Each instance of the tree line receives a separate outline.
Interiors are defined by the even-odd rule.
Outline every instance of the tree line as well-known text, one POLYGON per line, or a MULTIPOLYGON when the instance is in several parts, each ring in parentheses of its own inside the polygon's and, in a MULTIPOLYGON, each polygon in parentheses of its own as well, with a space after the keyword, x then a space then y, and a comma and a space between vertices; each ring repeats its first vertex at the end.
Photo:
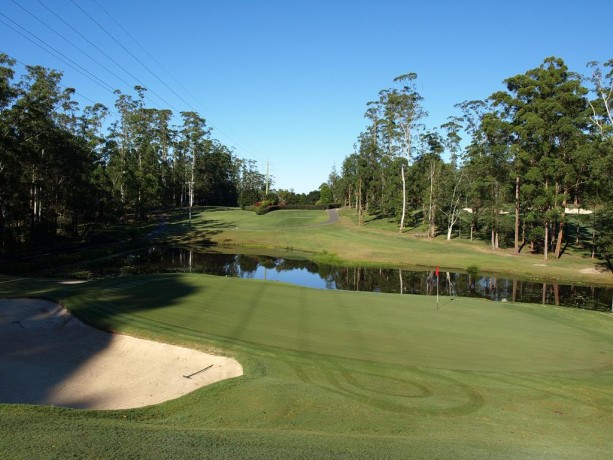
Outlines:
POLYGON ((62 87, 60 72, 39 66, 26 66, 24 74, 17 78, 15 72, 15 61, 5 54, 0 55, 0 254, 24 246, 46 244, 52 241, 81 237, 91 223, 115 222, 129 218, 145 221, 154 209, 190 208, 194 205, 250 205, 262 198, 265 188, 265 177, 257 169, 255 161, 238 158, 228 147, 211 137, 211 131, 204 118, 194 111, 181 112, 179 126, 173 124, 173 113, 169 110, 146 107, 145 101, 146 88, 137 86, 133 95, 116 90, 115 121, 109 121, 111 110, 98 102, 81 109, 74 99, 75 89, 62 87))
POLYGON ((592 212, 593 250, 610 263, 613 252, 613 186, 613 59, 603 64, 590 62, 586 76, 570 71, 562 59, 549 56, 540 66, 504 80, 505 90, 495 92, 483 100, 466 101, 456 105, 461 115, 449 117, 440 127, 428 130, 424 124, 427 114, 423 98, 416 86, 417 74, 411 73, 396 77, 393 87, 381 91, 376 99, 368 103, 365 115, 368 124, 357 140, 353 153, 345 157, 340 172, 333 168, 327 184, 336 199, 356 208, 361 224, 365 215, 395 219, 401 232, 410 227, 431 238, 443 233, 450 240, 463 227, 466 238, 488 238, 492 248, 512 247, 517 254, 526 248, 547 257, 561 257, 567 238, 569 213, 592 212))

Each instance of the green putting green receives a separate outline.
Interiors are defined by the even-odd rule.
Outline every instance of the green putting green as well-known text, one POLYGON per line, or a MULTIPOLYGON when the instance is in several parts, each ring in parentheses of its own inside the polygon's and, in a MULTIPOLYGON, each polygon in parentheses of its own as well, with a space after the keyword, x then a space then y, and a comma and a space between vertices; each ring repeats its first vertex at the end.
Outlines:
POLYGON ((544 457, 559 458, 606 458, 613 446, 609 431, 613 417, 613 319, 610 314, 525 304, 498 303, 471 299, 441 297, 437 307, 435 297, 316 290, 271 282, 186 274, 176 274, 101 280, 68 286, 41 280, 1 278, 1 296, 34 295, 58 299, 80 318, 101 328, 207 349, 234 356, 244 365, 245 376, 207 387, 173 401, 142 409, 113 412, 100 412, 4 405, 0 408, 1 451, 27 456, 35 451, 49 457, 126 455, 162 458, 171 454, 187 457, 281 457, 508 458, 544 457))

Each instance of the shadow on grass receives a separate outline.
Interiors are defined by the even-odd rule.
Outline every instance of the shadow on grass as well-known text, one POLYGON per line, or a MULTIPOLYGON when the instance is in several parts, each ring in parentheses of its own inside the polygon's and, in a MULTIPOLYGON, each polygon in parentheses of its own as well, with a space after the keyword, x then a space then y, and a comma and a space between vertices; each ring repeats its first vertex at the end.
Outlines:
MULTIPOLYGON (((113 336, 86 326, 64 311, 54 301, 69 308, 74 315, 85 323, 103 330, 112 331, 126 327, 140 318, 132 315, 141 311, 171 307, 194 292, 194 288, 185 283, 182 278, 174 276, 144 276, 140 277, 110 279, 75 285, 63 285, 58 282, 38 280, 40 285, 36 288, 36 280, 1 278, 0 290, 0 323, 0 403, 37 404, 84 408, 95 401, 79 400, 77 395, 68 399, 57 395, 71 386, 71 378, 80 373, 86 364, 107 349, 113 340, 113 336), (18 297, 32 297, 18 301, 18 297)), ((172 329, 170 325, 162 322, 156 325, 147 325, 148 330, 161 332, 172 329)))

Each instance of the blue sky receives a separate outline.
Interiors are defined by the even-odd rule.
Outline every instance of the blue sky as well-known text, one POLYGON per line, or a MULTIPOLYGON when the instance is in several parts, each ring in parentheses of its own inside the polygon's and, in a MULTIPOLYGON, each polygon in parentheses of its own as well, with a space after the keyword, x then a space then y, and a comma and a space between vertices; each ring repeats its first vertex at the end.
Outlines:
MULTIPOLYGON (((502 80, 538 66, 549 55, 563 58, 571 70, 585 74, 587 62, 613 59, 610 25, 613 3, 609 1, 435 1, 421 2, 385 0, 370 1, 312 0, 308 1, 186 0, 163 1, 139 0, 1 0, 0 7, 0 50, 26 64, 45 66, 64 71, 63 85, 74 87, 80 95, 113 108, 115 97, 106 85, 128 93, 137 83, 150 89, 150 107, 199 111, 213 128, 213 136, 234 149, 239 157, 255 159, 263 173, 268 160, 276 187, 307 193, 326 181, 334 163, 339 170, 345 156, 351 153, 357 137, 367 124, 363 117, 367 102, 376 98, 380 90, 390 87, 395 76, 410 72, 418 73, 418 87, 430 116, 425 121, 429 128, 437 127, 452 115, 459 115, 454 105, 465 100, 482 99, 503 87, 502 80), (28 35, 19 25, 105 82, 100 86, 24 38, 4 23, 28 35), (85 14, 83 10, 116 39, 116 43, 85 14), (116 24, 120 24, 145 48, 146 52, 116 24), (84 39, 81 34, 111 57, 113 62, 84 39), (144 68, 124 47, 145 64, 144 68)), ((83 106, 92 102, 76 96, 83 106)))

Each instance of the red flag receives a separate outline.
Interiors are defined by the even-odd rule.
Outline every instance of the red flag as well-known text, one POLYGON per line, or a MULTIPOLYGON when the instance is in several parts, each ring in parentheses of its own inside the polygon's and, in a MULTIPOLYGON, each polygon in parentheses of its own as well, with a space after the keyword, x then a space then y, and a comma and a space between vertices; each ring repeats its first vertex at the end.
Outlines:
POLYGON ((437 266, 436 269, 435 273, 437 278, 439 277, 439 266, 437 266))

